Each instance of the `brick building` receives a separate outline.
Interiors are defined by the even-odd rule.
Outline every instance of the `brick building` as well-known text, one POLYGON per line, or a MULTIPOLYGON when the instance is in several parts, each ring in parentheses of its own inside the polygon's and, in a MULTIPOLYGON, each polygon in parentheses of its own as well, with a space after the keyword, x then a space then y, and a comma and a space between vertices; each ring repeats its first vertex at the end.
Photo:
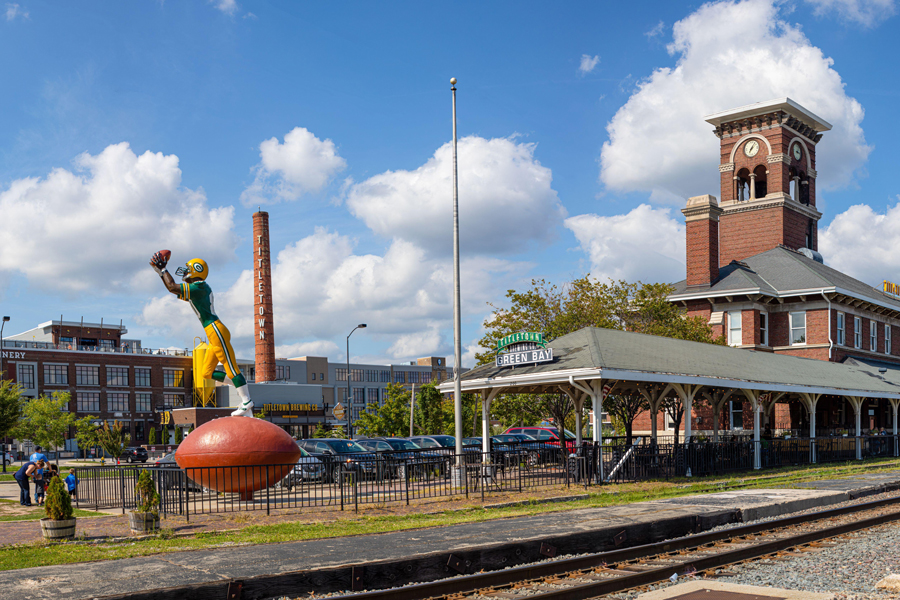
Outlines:
MULTIPOLYGON (((822 215, 816 208, 816 147, 831 125, 787 97, 730 110, 706 117, 720 143, 720 198, 710 195, 691 197, 682 211, 686 220, 686 279, 675 284, 670 300, 685 308, 689 316, 701 316, 732 346, 758 352, 771 352, 827 361, 855 363, 873 368, 900 369, 900 298, 883 290, 858 280, 827 266, 818 252, 817 224, 822 215)), ((816 421, 823 432, 851 427, 854 413, 842 398, 823 398, 816 407, 816 421)), ((786 397, 766 416, 773 429, 802 429, 809 420, 803 405, 786 397)), ((863 410, 865 428, 890 427, 890 407, 887 401, 868 400, 863 410)), ((748 404, 729 401, 718 421, 733 429, 748 427, 752 418, 748 404)), ((712 421, 709 408, 694 411, 694 430, 709 429, 712 421)), ((636 430, 650 430, 649 415, 636 421, 636 430)))
MULTIPOLYGON (((68 392, 71 397, 68 409, 79 418, 86 416, 94 417, 97 423, 120 421, 130 433, 134 444, 146 443, 150 428, 160 428, 160 416, 166 410, 179 406, 189 406, 192 401, 192 361, 188 351, 183 349, 150 350, 142 347, 140 341, 124 339, 127 329, 121 325, 52 320, 31 330, 4 338, 2 348, 4 369, 8 377, 23 387, 24 397, 33 398, 58 392, 68 392)), ((77 448, 72 430, 66 445, 67 450, 73 451, 77 448)), ((14 449, 26 449, 19 444, 14 449)))

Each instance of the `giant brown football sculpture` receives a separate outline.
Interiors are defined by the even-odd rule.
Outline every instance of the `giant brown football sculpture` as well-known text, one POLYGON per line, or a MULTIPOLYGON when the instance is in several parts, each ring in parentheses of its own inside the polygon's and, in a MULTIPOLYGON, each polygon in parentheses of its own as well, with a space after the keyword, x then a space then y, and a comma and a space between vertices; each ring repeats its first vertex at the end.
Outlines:
POLYGON ((255 418, 223 417, 205 423, 189 434, 179 446, 175 454, 176 463, 186 471, 187 476, 198 485, 221 492, 240 494, 242 500, 251 500, 253 492, 275 484, 288 474, 301 456, 301 451, 290 435, 278 426, 264 420, 255 418))

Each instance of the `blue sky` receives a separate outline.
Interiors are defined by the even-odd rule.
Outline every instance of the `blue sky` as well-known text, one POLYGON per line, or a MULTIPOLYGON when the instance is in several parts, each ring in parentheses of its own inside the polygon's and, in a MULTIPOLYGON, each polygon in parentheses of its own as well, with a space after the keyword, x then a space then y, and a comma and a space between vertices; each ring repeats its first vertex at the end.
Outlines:
POLYGON ((0 7, 0 258, 0 312, 14 317, 6 331, 20 332, 51 318, 120 321, 149 346, 186 346, 201 329, 185 305, 167 296, 146 262, 154 250, 170 248, 177 263, 199 255, 210 262, 218 312, 232 331, 239 354, 252 356, 251 215, 260 204, 270 213, 275 271, 275 325, 279 356, 322 355, 343 360, 344 336, 360 321, 370 326, 353 336, 353 359, 390 363, 452 353, 450 242, 450 77, 458 77, 465 353, 470 358, 490 302, 501 303, 506 289, 524 287, 533 276, 560 282, 585 274, 648 281, 677 281, 684 277, 683 220, 679 211, 687 196, 718 192, 717 145, 704 114, 788 95, 835 125, 819 145, 820 250, 828 263, 872 284, 900 277, 895 107, 900 89, 892 60, 899 46, 895 0, 747 0, 743 2, 541 3, 537 2, 399 3, 202 2, 52 3, 21 0, 0 7))

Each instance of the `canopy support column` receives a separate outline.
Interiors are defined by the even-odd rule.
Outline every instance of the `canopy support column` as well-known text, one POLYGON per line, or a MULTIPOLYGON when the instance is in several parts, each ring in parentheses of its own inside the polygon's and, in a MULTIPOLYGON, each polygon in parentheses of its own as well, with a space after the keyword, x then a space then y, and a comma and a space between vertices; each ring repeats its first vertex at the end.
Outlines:
POLYGON ((704 387, 702 384, 682 384, 672 383, 671 386, 679 395, 682 401, 684 410, 684 440, 685 444, 689 444, 692 436, 692 411, 693 401, 698 392, 704 387))
POLYGON ((856 430, 855 434, 856 456, 857 460, 862 460, 862 452, 861 421, 862 405, 865 399, 861 397, 851 396, 845 396, 853 408, 855 413, 855 420, 856 430))
POLYGON ((721 392, 710 392, 704 393, 712 408, 713 416, 713 442, 719 442, 720 417, 722 410, 726 401, 731 397, 735 390, 733 389, 728 389, 721 392))
POLYGON ((759 401, 760 391, 743 389, 741 390, 750 402, 753 415, 754 432, 753 436, 754 456, 754 469, 757 470, 761 469, 761 455, 760 432, 760 405, 759 401))
POLYGON ((816 422, 816 406, 822 394, 817 394, 801 392, 799 395, 804 405, 808 411, 810 419, 810 463, 817 463, 816 422))
POLYGON ((658 426, 657 421, 659 409, 662 402, 665 398, 673 389, 671 384, 662 386, 643 384, 638 386, 639 391, 649 403, 651 415, 651 438, 653 445, 657 444, 658 434, 658 426))
POLYGON ((892 407, 893 423, 892 432, 894 439, 894 457, 900 456, 900 443, 898 443, 898 409, 900 409, 900 399, 893 399, 889 399, 892 407))
POLYGON ((482 438, 483 452, 482 463, 490 463, 490 408, 492 402, 500 392, 502 388, 491 388, 486 390, 482 390, 482 438))

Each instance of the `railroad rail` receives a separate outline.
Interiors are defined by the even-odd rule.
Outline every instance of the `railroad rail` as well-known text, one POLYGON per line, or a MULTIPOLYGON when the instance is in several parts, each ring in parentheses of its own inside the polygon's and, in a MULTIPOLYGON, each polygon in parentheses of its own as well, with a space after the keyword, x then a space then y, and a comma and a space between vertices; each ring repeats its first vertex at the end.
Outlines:
MULTIPOLYGON (((331 596, 329 600, 460 600, 480 598, 547 600, 586 600, 662 582, 676 575, 715 575, 716 570, 730 565, 773 555, 786 556, 797 555, 790 550, 817 551, 827 546, 826 540, 879 525, 900 520, 900 497, 882 500, 685 537, 625 549, 521 566, 498 571, 468 575, 392 589, 331 596)), ((461 573, 465 564, 456 564, 451 554, 447 566, 461 573)), ((362 582, 354 572, 351 589, 361 589, 362 582)), ((553 547, 542 547, 542 554, 552 557, 556 552, 553 547)))

